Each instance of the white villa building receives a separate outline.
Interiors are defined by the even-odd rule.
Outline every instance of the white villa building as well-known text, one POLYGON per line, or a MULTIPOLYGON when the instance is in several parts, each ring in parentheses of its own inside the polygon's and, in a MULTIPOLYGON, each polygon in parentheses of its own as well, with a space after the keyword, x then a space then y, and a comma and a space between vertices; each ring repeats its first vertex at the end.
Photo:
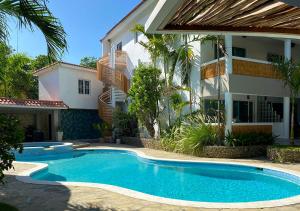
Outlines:
MULTIPOLYGON (((283 35, 279 33, 273 35, 260 33, 248 33, 242 32, 224 32, 216 33, 224 37, 227 54, 221 58, 221 96, 225 103, 226 131, 271 131, 276 135, 282 138, 289 138, 290 112, 290 104, 289 91, 285 88, 283 83, 274 70, 271 61, 275 58, 282 58, 291 59, 296 62, 300 62, 300 41, 294 36, 283 35)), ((98 63, 98 69, 99 79, 104 81, 106 93, 101 101, 100 114, 110 122, 112 109, 118 104, 124 103, 129 81, 133 74, 135 67, 140 63, 150 63, 150 57, 148 53, 138 42, 148 40, 142 35, 131 31, 136 23, 143 24, 150 33, 168 33, 167 23, 182 3, 188 1, 168 0, 153 1, 149 0, 144 0, 106 34, 102 40, 103 58, 98 63), (160 30, 163 25, 167 29, 160 30), (121 81, 126 80, 126 85, 121 81)), ((192 96, 194 104, 192 109, 197 109, 199 101, 206 102, 217 98, 216 47, 211 43, 192 42, 197 60, 193 66, 191 77, 192 96)), ((295 117, 296 135, 300 135, 300 101, 298 102, 295 117)), ((181 31, 179 26, 178 30, 170 30, 169 33, 188 33, 206 35, 206 31, 196 33, 196 30, 181 31)), ((180 83, 180 78, 175 78, 175 83, 180 83)), ((190 97, 186 95, 186 100, 190 97)))

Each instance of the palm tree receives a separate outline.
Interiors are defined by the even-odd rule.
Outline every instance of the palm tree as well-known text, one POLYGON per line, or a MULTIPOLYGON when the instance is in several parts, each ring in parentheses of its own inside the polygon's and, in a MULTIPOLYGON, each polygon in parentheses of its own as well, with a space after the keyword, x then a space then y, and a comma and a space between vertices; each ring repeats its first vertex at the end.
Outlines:
POLYGON ((221 133, 222 135, 221 128, 222 115, 221 112, 221 75, 220 71, 221 69, 221 65, 220 60, 221 54, 226 55, 225 47, 224 46, 224 42, 221 36, 217 35, 218 36, 208 35, 202 38, 201 39, 201 43, 207 42, 209 41, 216 45, 216 49, 217 65, 216 67, 218 80, 217 79, 218 87, 218 92, 217 109, 217 113, 218 131, 219 131, 218 138, 219 143, 221 143, 221 133))
POLYGON ((49 59, 51 61, 58 60, 61 55, 63 51, 67 49, 66 34, 61 24, 57 18, 55 18, 48 8, 46 4, 48 0, 0 0, 0 42, 7 42, 9 35, 9 33, 7 21, 8 17, 13 17, 17 19, 20 28, 24 27, 34 31, 34 27, 37 27, 43 34, 46 40, 49 59))
POLYGON ((288 87, 290 92, 291 104, 291 117, 290 121, 291 125, 290 132, 290 141, 291 145, 294 145, 294 123, 295 103, 296 97, 298 96, 300 89, 300 65, 295 63, 290 60, 284 60, 282 59, 274 63, 275 70, 278 72, 284 83, 284 85, 288 87))

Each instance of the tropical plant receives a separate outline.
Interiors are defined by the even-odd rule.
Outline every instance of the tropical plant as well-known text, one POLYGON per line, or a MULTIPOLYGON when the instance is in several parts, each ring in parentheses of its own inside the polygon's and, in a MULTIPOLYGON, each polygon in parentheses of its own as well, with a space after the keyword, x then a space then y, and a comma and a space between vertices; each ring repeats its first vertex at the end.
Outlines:
POLYGON ((97 60, 99 60, 95 57, 83 57, 80 62, 80 65, 85 67, 92 68, 96 69, 97 67, 97 60))
POLYGON ((109 124, 105 122, 100 122, 102 123, 96 123, 92 125, 95 130, 99 131, 99 132, 101 136, 102 137, 104 137, 106 135, 106 131, 107 133, 110 129, 111 128, 109 124))
POLYGON ((299 64, 295 64, 293 61, 289 60, 279 60, 273 63, 276 71, 278 72, 284 83, 284 85, 288 87, 290 92, 291 104, 291 120, 290 118, 291 123, 290 136, 290 141, 293 146, 294 144, 294 138, 295 140, 294 133, 294 125, 295 105, 295 100, 299 93, 300 89, 300 66, 299 64))
POLYGON ((39 55, 35 57, 32 61, 32 68, 33 70, 37 70, 47 66, 51 64, 52 63, 56 62, 56 60, 54 60, 50 61, 48 56, 46 55, 39 55))
POLYGON ((127 112, 123 112, 120 108, 117 107, 113 112, 113 128, 118 130, 119 132, 119 136, 125 136, 134 137, 138 131, 137 119, 136 119, 135 115, 133 115, 127 112))
POLYGON ((221 36, 217 35, 218 36, 208 35, 201 38, 201 43, 210 42, 212 42, 213 45, 216 46, 217 66, 217 90, 218 94, 217 101, 217 119, 219 134, 219 143, 221 143, 222 129, 222 120, 221 101, 221 62, 220 64, 221 55, 226 55, 224 40, 221 36))
POLYGON ((12 115, 0 114, 0 161, 1 159, 0 166, 0 182, 3 182, 4 175, 4 171, 7 170, 11 169, 13 167, 12 163, 15 159, 15 156, 13 150, 17 152, 21 153, 23 148, 22 142, 23 142, 25 137, 23 129, 20 125, 18 120, 13 116, 12 115))
POLYGON ((50 60, 57 60, 63 52, 67 47, 66 34, 61 24, 57 18, 55 18, 48 8, 46 4, 48 0, 2 0, 0 3, 0 41, 5 42, 8 40, 9 33, 8 20, 8 16, 13 17, 17 19, 20 28, 24 27, 34 31, 35 27, 36 27, 41 31, 45 38, 47 45, 48 55, 50 60))
POLYGON ((210 118, 205 115, 202 111, 198 111, 191 114, 185 116, 179 121, 171 127, 164 132, 161 141, 162 148, 169 151, 173 151, 182 153, 193 154, 197 154, 201 153, 203 146, 213 145, 217 144, 218 137, 217 128, 210 123, 210 118))
POLYGON ((182 112, 185 106, 189 104, 189 102, 183 100, 182 96, 177 92, 173 94, 170 97, 170 104, 172 108, 175 112, 177 116, 177 119, 178 117, 179 119, 182 114, 182 112))
POLYGON ((271 134, 267 133, 251 132, 245 133, 241 133, 235 134, 231 132, 230 132, 226 134, 225 138, 225 142, 224 142, 226 146, 234 147, 239 146, 244 146, 263 145, 270 145, 274 144, 276 137, 271 134))
POLYGON ((162 82, 159 77, 160 77, 161 71, 156 68, 151 66, 147 66, 140 64, 135 70, 132 79, 132 84, 128 94, 131 102, 129 106, 129 112, 137 117, 139 121, 142 125, 146 127, 151 136, 154 137, 155 133, 154 125, 157 123, 157 119, 159 112, 158 102, 161 98, 162 82))

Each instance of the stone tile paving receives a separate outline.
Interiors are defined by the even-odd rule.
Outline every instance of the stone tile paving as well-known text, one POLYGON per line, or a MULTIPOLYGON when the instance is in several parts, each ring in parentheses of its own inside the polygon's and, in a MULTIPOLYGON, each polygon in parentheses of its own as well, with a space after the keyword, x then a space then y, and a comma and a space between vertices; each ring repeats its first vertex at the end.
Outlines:
MULTIPOLYGON (((6 184, 4 185, 0 185, 0 202, 5 202, 14 205, 21 211, 57 211, 55 210, 81 211, 85 210, 98 211, 156 211, 160 210, 167 211, 183 211, 206 210, 212 211, 217 210, 222 211, 226 209, 206 209, 183 207, 179 207, 157 203, 142 200, 129 197, 100 189, 85 187, 36 185, 23 183, 16 180, 15 175, 19 172, 32 168, 35 165, 25 164, 15 164, 15 170, 7 171, 6 184)), ((204 160, 208 160, 229 161, 224 159, 210 159, 198 158, 184 155, 148 149, 140 148, 138 149, 149 155, 166 158, 181 159, 204 160)), ((287 211, 293 211, 300 210, 300 204, 289 206, 276 208, 260 209, 258 210, 271 211, 276 211, 280 210, 287 211)), ((300 171, 300 164, 271 164, 275 166, 300 171)), ((258 159, 256 160, 235 160, 233 161, 248 163, 271 163, 262 159, 258 159)), ((254 209, 243 209, 246 210, 256 210, 254 209)), ((94 145, 100 147, 104 145, 94 145)), ((240 209, 231 209, 235 211, 240 209)))

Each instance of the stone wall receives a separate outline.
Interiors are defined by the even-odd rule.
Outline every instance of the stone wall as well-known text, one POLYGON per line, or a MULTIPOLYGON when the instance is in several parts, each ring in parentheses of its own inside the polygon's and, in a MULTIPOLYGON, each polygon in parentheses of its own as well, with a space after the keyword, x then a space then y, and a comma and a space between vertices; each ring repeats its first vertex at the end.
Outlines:
POLYGON ((300 162, 300 148, 295 148, 289 147, 291 148, 285 147, 268 147, 267 152, 267 157, 271 160, 279 162, 290 162, 294 163, 296 162, 300 162))
POLYGON ((264 156, 266 155, 267 147, 268 146, 240 146, 236 147, 216 146, 206 146, 204 147, 203 148, 203 152, 202 156, 204 157, 215 158, 227 158, 231 159, 244 158, 248 158, 264 156))
POLYGON ((99 131, 95 129, 94 130, 93 124, 97 124, 102 122, 98 115, 98 111, 96 110, 71 109, 67 109, 69 110, 62 110, 60 119, 61 121, 61 127, 64 133, 64 139, 68 140, 87 139, 95 139, 100 137, 101 135, 99 131))
POLYGON ((156 149, 160 150, 162 149, 159 141, 157 140, 149 139, 145 138, 133 137, 122 137, 121 142, 122 140, 122 144, 124 144, 137 147, 143 147, 152 149, 156 149))
MULTIPOLYGON (((240 147, 242 146, 236 147, 214 146, 204 146, 202 152, 197 152, 194 156, 202 157, 217 158, 230 158, 228 159, 247 158, 265 156, 266 156, 267 146, 246 146, 240 147)), ((159 141, 157 140, 143 138, 131 137, 122 137, 122 143, 127 145, 139 147, 143 147, 153 149, 163 150, 159 141)))

